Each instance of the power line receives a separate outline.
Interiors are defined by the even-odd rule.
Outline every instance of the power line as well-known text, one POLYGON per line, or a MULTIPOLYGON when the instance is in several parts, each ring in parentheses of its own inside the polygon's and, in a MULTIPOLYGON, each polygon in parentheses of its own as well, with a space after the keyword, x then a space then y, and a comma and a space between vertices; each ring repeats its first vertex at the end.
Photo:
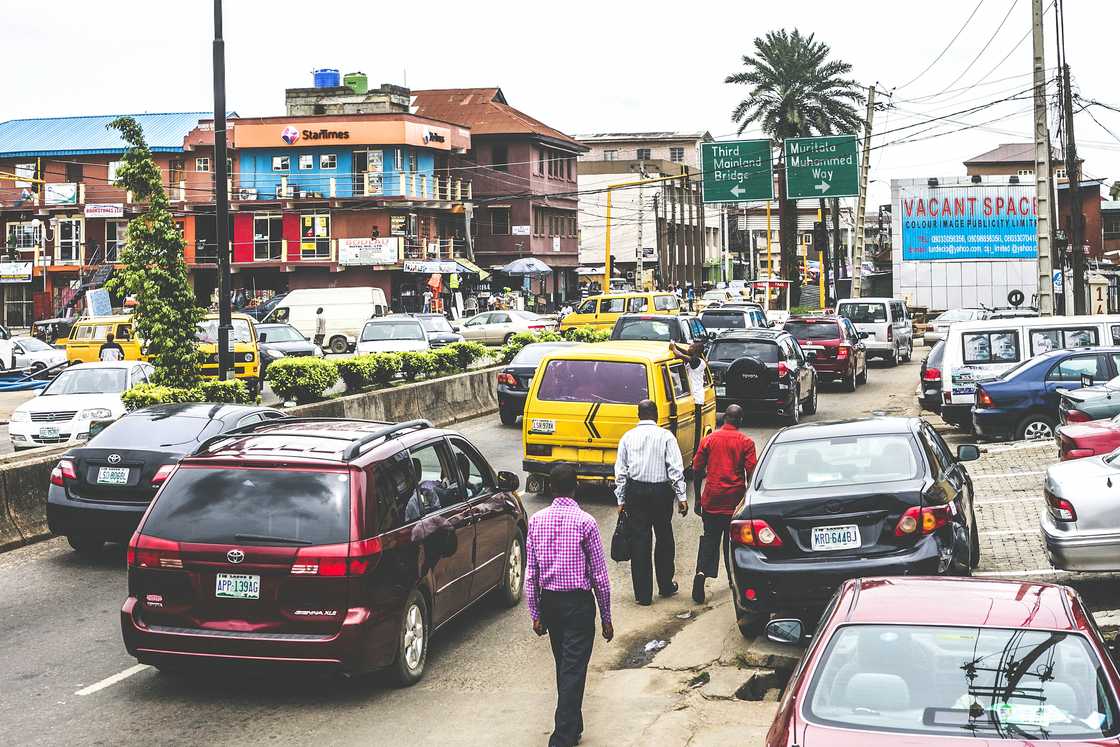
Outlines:
POLYGON ((967 27, 982 5, 984 4, 985 0, 980 0, 965 21, 938 55, 915 77, 892 90, 896 91, 912 84, 924 76, 948 51, 967 27))
POLYGON ((945 88, 927 98, 931 98, 942 95, 963 78, 967 73, 976 63, 1003 29, 1011 13, 1018 4, 1019 0, 1011 0, 1011 4, 1008 8, 1007 12, 993 33, 988 40, 976 55, 959 75, 945 88))

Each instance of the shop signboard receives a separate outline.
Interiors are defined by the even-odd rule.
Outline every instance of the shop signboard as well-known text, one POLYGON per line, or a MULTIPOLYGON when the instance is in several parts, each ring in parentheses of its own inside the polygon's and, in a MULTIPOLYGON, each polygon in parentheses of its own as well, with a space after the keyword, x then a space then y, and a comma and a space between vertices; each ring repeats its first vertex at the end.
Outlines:
POLYGON ((124 217, 124 205, 120 203, 91 203, 84 206, 83 213, 85 218, 120 218, 124 217))
POLYGON ((0 283, 4 284, 21 283, 30 282, 32 278, 32 262, 12 262, 0 262, 0 283))
POLYGON ((87 291, 85 296, 87 315, 95 317, 112 315, 112 310, 111 300, 107 290, 103 288, 95 288, 87 291))
POLYGON ((430 260, 426 261, 404 261, 403 266, 404 272, 409 273, 436 274, 448 274, 457 272, 459 268, 456 262, 452 261, 438 260, 430 260))
POLYGON ((395 214, 390 216, 390 233, 394 236, 403 236, 407 235, 407 216, 405 215, 395 214))
POLYGON ((355 266, 396 265, 400 260, 403 241, 401 237, 382 237, 378 238, 342 238, 338 240, 338 261, 340 265, 355 266))
POLYGON ((531 225, 513 225, 511 228, 511 235, 527 236, 531 234, 531 225))
POLYGON ((76 205, 78 202, 78 185, 75 183, 48 183, 44 185, 44 203, 50 205, 76 205))
POLYGON ((1003 259, 1032 260, 1037 258, 1037 200, 1033 185, 979 185, 910 186, 900 190, 896 207, 900 217, 902 237, 902 259, 907 261, 980 260, 1003 259))

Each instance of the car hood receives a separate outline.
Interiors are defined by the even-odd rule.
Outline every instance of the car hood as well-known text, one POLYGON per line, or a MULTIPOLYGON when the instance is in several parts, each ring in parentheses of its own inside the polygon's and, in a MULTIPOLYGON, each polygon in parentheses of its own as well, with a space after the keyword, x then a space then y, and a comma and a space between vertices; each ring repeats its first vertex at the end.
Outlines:
POLYGON ((100 407, 111 409, 117 412, 124 410, 120 394, 98 393, 87 394, 55 395, 39 396, 20 405, 15 409, 30 412, 47 412, 77 410, 100 407))
POLYGON ((461 341, 464 339, 460 334, 452 332, 445 332, 441 333, 429 333, 429 340, 431 343, 444 344, 448 344, 461 341))

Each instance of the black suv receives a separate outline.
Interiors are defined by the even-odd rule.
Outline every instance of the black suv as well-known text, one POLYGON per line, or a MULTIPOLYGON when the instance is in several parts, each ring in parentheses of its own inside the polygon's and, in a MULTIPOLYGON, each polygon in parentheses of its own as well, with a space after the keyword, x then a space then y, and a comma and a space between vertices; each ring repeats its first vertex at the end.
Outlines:
POLYGON ((708 362, 714 379, 718 411, 724 411, 730 404, 737 404, 749 412, 781 414, 791 425, 797 423, 802 413, 808 415, 816 413, 818 377, 816 370, 793 336, 780 329, 751 329, 724 333, 714 340, 708 353, 708 362))

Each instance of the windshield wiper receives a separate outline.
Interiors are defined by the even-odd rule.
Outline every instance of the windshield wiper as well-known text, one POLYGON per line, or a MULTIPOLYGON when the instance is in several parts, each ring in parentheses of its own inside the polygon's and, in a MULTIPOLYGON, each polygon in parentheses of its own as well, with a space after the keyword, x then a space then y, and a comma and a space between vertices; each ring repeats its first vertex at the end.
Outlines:
POLYGON ((257 534, 234 534, 235 540, 242 541, 277 542, 281 543, 297 545, 311 545, 312 542, 296 538, 292 538, 257 534))

